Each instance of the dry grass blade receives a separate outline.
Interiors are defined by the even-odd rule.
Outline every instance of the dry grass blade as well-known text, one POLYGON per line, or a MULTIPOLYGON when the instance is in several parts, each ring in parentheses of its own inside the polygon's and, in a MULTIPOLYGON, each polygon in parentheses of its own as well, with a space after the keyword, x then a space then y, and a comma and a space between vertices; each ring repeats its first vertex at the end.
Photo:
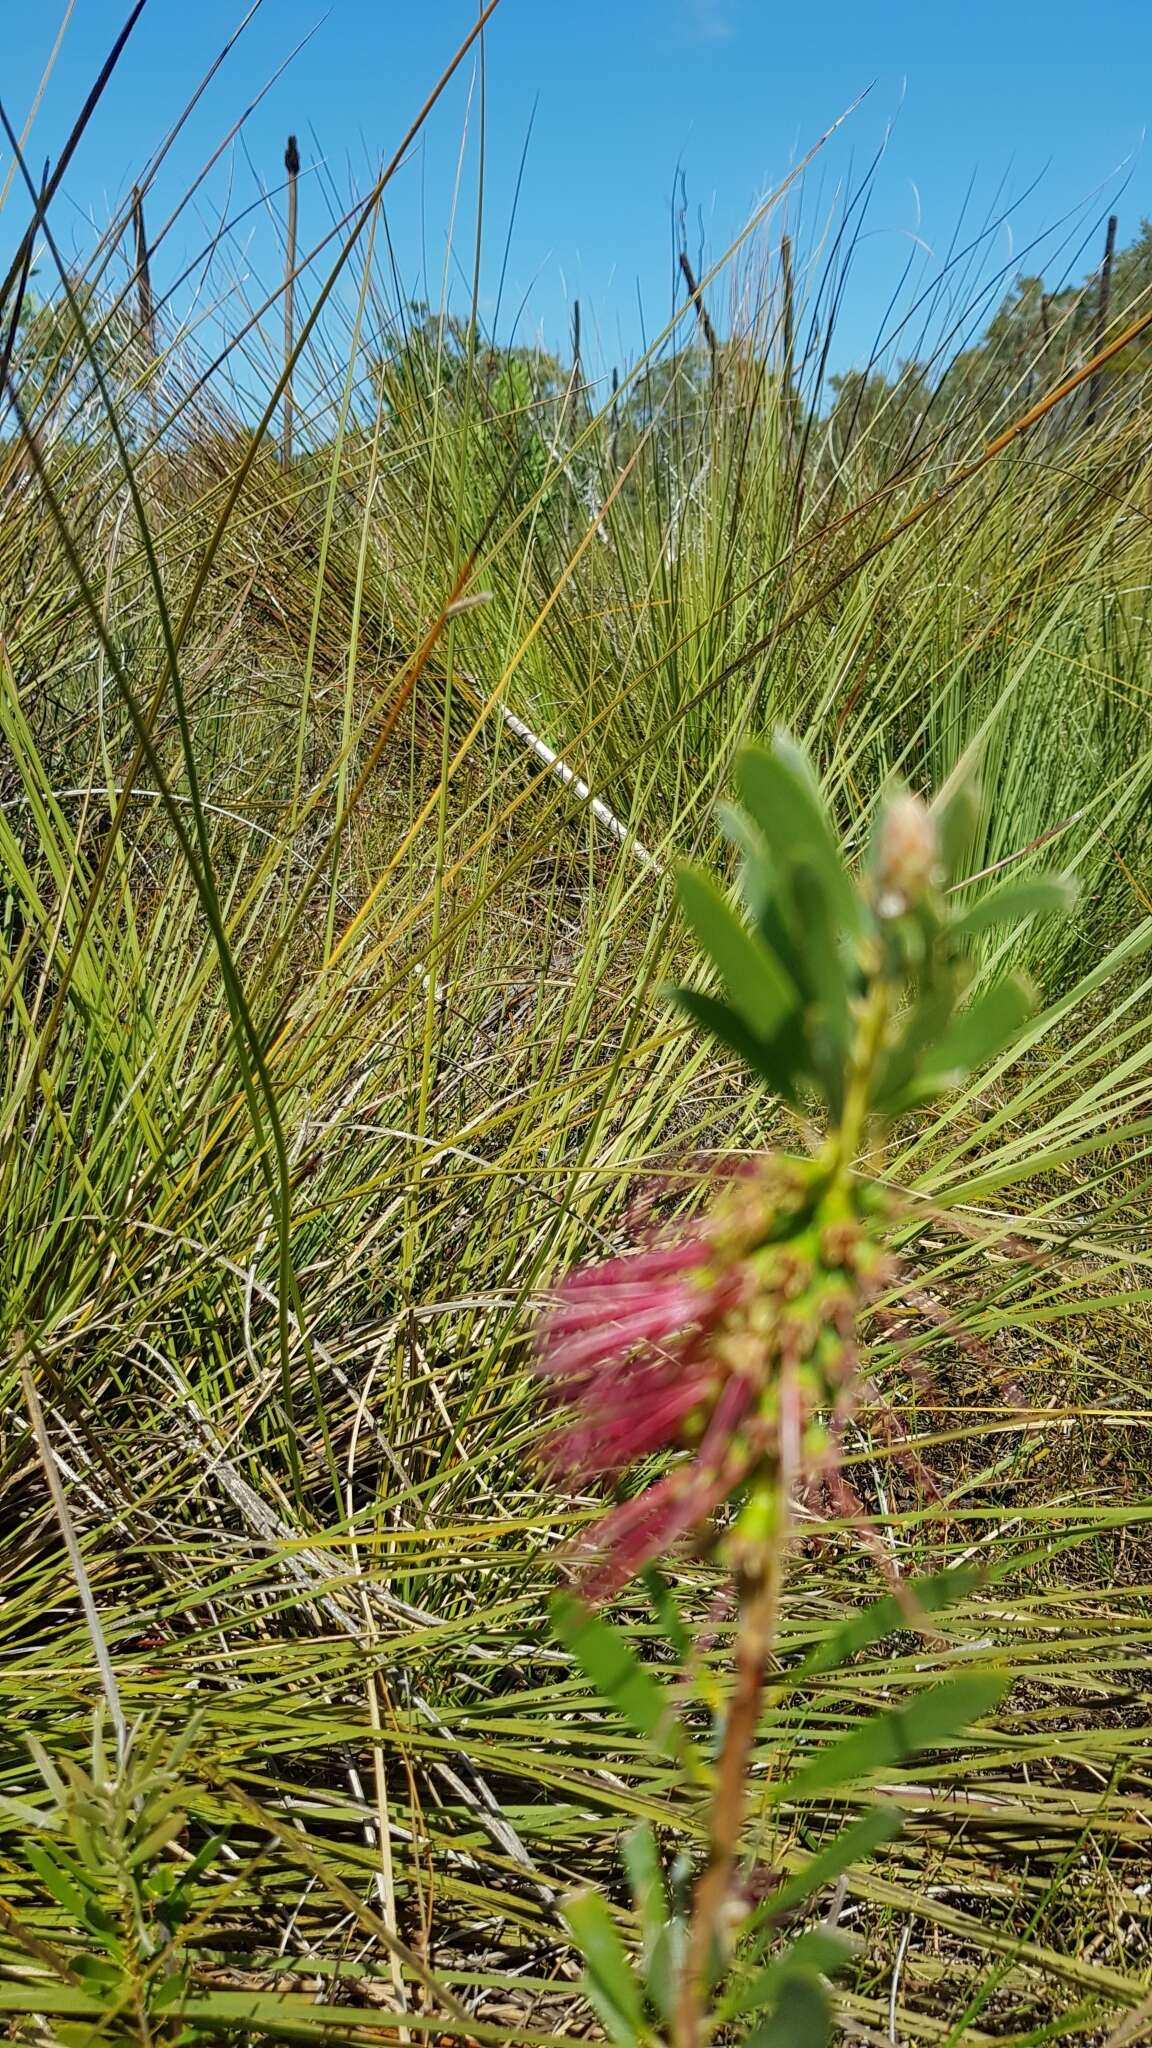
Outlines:
POLYGON ((19 1331, 14 1334, 14 1354, 30 1425, 84 1615, 108 1713, 115 1733, 119 1760, 122 1767, 128 1755, 129 1733, 122 1707, 117 1681, 95 1600, 62 1485, 28 1358, 29 1354, 19 1331))

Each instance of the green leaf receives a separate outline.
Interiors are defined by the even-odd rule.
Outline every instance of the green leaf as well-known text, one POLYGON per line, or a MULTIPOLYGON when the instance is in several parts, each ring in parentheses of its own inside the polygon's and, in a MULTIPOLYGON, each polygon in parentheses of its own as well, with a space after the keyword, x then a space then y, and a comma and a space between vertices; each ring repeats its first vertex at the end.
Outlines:
POLYGON ((71 1962, 72 1968, 85 1986, 113 1996, 123 1988, 123 1971, 117 1958, 106 1960, 91 1954, 72 1955, 71 1962))
POLYGON ((707 1770, 679 1718, 669 1692, 650 1669, 640 1663, 624 1633, 571 1594, 563 1593, 554 1597, 551 1610, 554 1631, 601 1694, 614 1706, 632 1728, 666 1756, 704 1778, 707 1770))
POLYGON ((27 1830, 44 1831, 58 1830, 62 1826, 61 1814, 51 1809, 41 1809, 19 1799, 0 1794, 0 1816, 27 1830))
POLYGON ((674 1926, 655 1831, 650 1821, 644 1821, 631 1831, 623 1843, 623 1856, 642 1936, 640 1971, 652 2005, 667 2019, 671 2019, 677 1970, 675 1963, 683 1938, 683 1924, 677 1921, 674 1926))
POLYGON ((773 1800, 790 1802, 863 1779, 878 1769, 903 1761, 921 1749, 946 1740, 996 1705, 1006 1689, 1007 1680, 995 1674, 976 1674, 933 1686, 904 1706, 874 1716, 835 1743, 817 1753, 792 1780, 773 1791, 773 1800))
POLYGON ((819 1078, 833 1118, 841 1113, 850 1034, 849 987, 839 937, 828 896, 820 876, 806 863, 797 863, 793 878, 796 904, 806 936, 803 959, 808 997, 803 1023, 811 1067, 819 1078))
POLYGON ((130 1867, 149 1860, 183 1831, 187 1824, 187 1817, 183 1812, 177 1811, 167 1815, 138 1842, 133 1847, 128 1859, 130 1867))
POLYGON ((687 1941, 687 1928, 685 1919, 677 1915, 669 1918, 657 1937, 645 1975, 645 1986, 653 2007, 668 2024, 673 2020, 679 1981, 683 1970, 687 1941))
POLYGON ((789 975, 761 938, 739 919, 712 878, 701 870, 685 867, 678 872, 677 887, 681 908, 698 941, 720 973, 733 1005, 746 1025, 759 1038, 768 1038, 796 1005, 799 995, 789 975))
POLYGON ((860 1650, 909 1625, 908 1601, 926 1615, 934 1614, 969 1596, 981 1582, 982 1573, 974 1568, 958 1568, 907 1582, 904 1606, 890 1593, 855 1613, 816 1645, 790 1677, 789 1685, 798 1686, 817 1673, 838 1668, 860 1650))
POLYGON ((949 1739, 962 1727, 979 1719, 999 1703, 1011 1682, 1006 1675, 988 1672, 972 1674, 931 1687, 922 1692, 900 1711, 906 1754, 911 1754, 944 1739, 949 1739))
POLYGON ((219 1832, 205 1840, 193 1856, 191 1862, 182 1866, 180 1873, 180 1883, 182 1888, 187 1888, 192 1884, 218 1859, 228 1840, 226 1832, 219 1832))
POLYGON ((754 925, 767 946, 799 988, 804 983, 804 960, 802 950, 784 917, 780 874, 761 833, 747 813, 737 806, 723 803, 718 806, 719 820, 727 836, 742 852, 739 880, 740 893, 754 925))
POLYGON ((633 2048, 650 2035, 644 2021, 642 1994, 609 1909, 600 1894, 588 1891, 571 1896, 563 1906, 563 1916, 586 1965, 586 1992, 611 2037, 622 2048, 633 2048))
POLYGON ((1039 915, 1068 913, 1075 902, 1078 888, 1072 880, 1053 874, 1040 874, 1019 880, 1010 879, 989 892, 970 909, 950 922, 950 931, 958 937, 971 937, 984 931, 996 923, 1017 921, 1039 915))
POLYGON ((857 1945, 846 1936, 827 1929, 816 1929, 800 1936, 785 1953, 736 1988, 721 2004, 716 2015, 717 2019, 726 2020, 746 2014, 765 2011, 774 1997, 779 1998, 786 1978, 794 1974, 828 1976, 839 1970, 856 1952, 857 1945))
POLYGON ((950 1025, 959 991, 959 983, 956 971, 938 965, 932 979, 922 986, 910 1010, 905 1013, 898 1039, 886 1051, 881 1059, 873 1094, 873 1109, 884 1114, 900 1104, 916 1079, 918 1066, 927 1049, 942 1039, 950 1025))
POLYGON ((796 860, 805 860, 822 880, 836 923, 852 933, 860 927, 861 902, 845 867, 813 769, 806 754, 784 735, 779 735, 771 752, 759 745, 742 750, 735 763, 735 778, 740 797, 762 834, 781 874, 790 876, 796 860))
POLYGON ((59 1867, 55 1860, 38 1844, 29 1842, 24 1844, 25 1858, 49 1893, 80 1926, 86 1924, 89 1898, 71 1876, 59 1867))
POLYGON ((643 1821, 624 1838, 623 1856, 635 1907, 647 1947, 663 1926, 667 1917, 668 1907, 662 1867, 654 1828, 650 1821, 643 1821))
POLYGON ((761 1040, 747 1028, 734 1009, 715 997, 687 988, 671 988, 665 993, 696 1024, 737 1056, 776 1093, 791 1101, 796 1101, 796 1080, 799 1069, 792 1056, 798 1047, 799 1037, 792 1024, 786 1024, 774 1040, 761 1040))
POLYGON ((780 1984, 771 2012, 747 2039, 746 2048, 828 2048, 832 2032, 832 2005, 827 1989, 817 1976, 797 1973, 785 1975, 780 1984))
POLYGON ((150 2007, 157 2011, 179 2006, 187 1993, 189 1977, 187 1969, 178 1969, 169 1972, 158 1981, 150 1991, 150 2007))
POLYGON ((758 922, 770 909, 776 897, 778 878, 774 864, 761 835, 748 815, 736 805, 720 800, 716 810, 717 819, 725 835, 741 854, 740 893, 753 919, 758 922))
POLYGON ((998 981, 956 1018, 943 1037, 925 1056, 925 1063, 906 1088, 903 1099, 906 1105, 925 1100, 957 1083, 985 1065, 1010 1044, 1034 1012, 1036 997, 1031 984, 1022 976, 1010 975, 998 981))
POLYGON ((681 1614, 672 1586, 656 1565, 650 1565, 642 1571, 641 1578, 663 1637, 681 1664, 688 1662, 693 1640, 681 1614))
POLYGON ((795 1971, 810 1972, 827 1977, 837 1972, 859 1952, 859 1943, 850 1936, 831 1928, 821 1927, 800 1935, 785 1954, 772 1967, 781 1975, 795 1971))
POLYGON ((959 881, 963 864, 969 859, 976 829, 979 808, 976 792, 971 782, 963 782, 943 803, 937 802, 931 808, 937 827, 941 864, 948 882, 959 881))
POLYGON ((793 1911, 837 1879, 852 1865, 866 1860, 879 1847, 897 1833, 903 1824, 904 1816, 900 1808, 890 1804, 878 1804, 840 1831, 796 1873, 773 1893, 756 1912, 749 1927, 759 1927, 793 1911))

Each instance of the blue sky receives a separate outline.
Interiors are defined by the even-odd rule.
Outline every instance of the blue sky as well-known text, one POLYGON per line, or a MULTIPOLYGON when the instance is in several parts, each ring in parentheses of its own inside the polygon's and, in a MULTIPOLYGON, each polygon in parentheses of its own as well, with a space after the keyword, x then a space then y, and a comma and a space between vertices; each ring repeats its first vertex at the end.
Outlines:
MULTIPOLYGON (((827 0, 818 8, 737 0, 503 0, 486 34, 484 318, 494 318, 506 236, 512 232, 499 323, 504 336, 523 301, 520 334, 562 343, 578 295, 592 364, 621 362, 664 323, 672 304, 674 218, 683 192, 692 259, 718 257, 753 209, 860 94, 867 96, 814 162, 790 208, 799 246, 808 246, 880 148, 884 149, 838 327, 837 360, 866 359, 894 290, 909 296, 946 254, 960 222, 960 242, 1003 213, 980 258, 986 278, 1021 267, 1080 276, 1097 261, 1107 212, 1118 211, 1122 244, 1152 210, 1152 159, 1144 134, 1152 60, 1152 9, 1127 0, 1088 20, 1066 0, 972 0, 960 7, 827 0), (527 156, 514 220, 513 198, 526 142, 527 156), (1044 258, 1024 252, 1047 232, 1044 258)), ((158 261, 160 289, 224 216, 258 201, 232 240, 234 262, 269 281, 276 271, 276 234, 260 189, 279 185, 286 131, 302 140, 301 234, 319 236, 330 222, 330 187, 345 195, 392 149, 477 11, 469 0, 264 0, 167 163, 148 209, 153 228, 228 129, 303 37, 310 39, 266 97, 158 261)), ((67 249, 83 250, 243 16, 245 0, 151 0, 53 214, 67 249)), ((474 66, 466 65, 392 186, 388 226, 407 288, 438 300, 462 136, 468 128, 458 213, 458 280, 472 262, 479 106, 474 66)), ((37 164, 56 151, 126 10, 127 0, 77 0, 29 150, 37 164)), ((18 126, 31 102, 66 0, 23 0, 6 19, 2 92, 18 126)), ((14 194, 0 219, 0 252, 11 249, 24 209, 14 194)))

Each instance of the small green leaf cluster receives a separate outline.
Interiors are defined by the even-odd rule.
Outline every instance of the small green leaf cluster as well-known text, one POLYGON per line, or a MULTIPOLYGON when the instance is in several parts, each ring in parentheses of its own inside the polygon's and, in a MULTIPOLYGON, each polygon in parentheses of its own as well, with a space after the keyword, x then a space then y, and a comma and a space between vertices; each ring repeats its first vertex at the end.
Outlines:
POLYGON ((741 803, 722 812, 725 830, 741 852, 741 913, 706 871, 687 865, 678 874, 679 899, 686 919, 719 979, 723 994, 683 987, 672 992, 681 1008, 783 1099, 797 1105, 817 1097, 835 1126, 848 1114, 854 1070, 866 1097, 855 1109, 866 1117, 890 1118, 935 1099, 980 1069, 1012 1043, 1034 1007, 1034 989, 1021 975, 1005 974, 967 1001, 978 964, 971 942, 994 926, 1068 909, 1073 891, 1065 879, 1043 873, 1005 880, 966 910, 952 892, 960 850, 969 841, 973 796, 965 787, 931 810, 903 790, 893 790, 882 808, 870 850, 858 877, 850 875, 811 761, 801 747, 782 734, 771 748, 749 746, 737 759, 735 777, 741 803), (860 1071, 860 1020, 874 1006, 876 1027, 864 1073, 860 1071))
POLYGON ((56 2028, 60 2041, 92 2039, 92 2014, 100 2014, 100 2038, 110 2041, 182 2039, 188 1973, 180 1934, 198 1899, 202 1911, 201 1879, 221 1854, 223 1837, 209 1838, 194 1853, 182 1846, 189 1822, 181 1803, 181 1767, 195 1732, 191 1725, 175 1744, 166 1736, 137 1733, 125 1758, 113 1763, 106 1751, 101 1723, 94 1727, 89 1769, 69 1757, 54 1761, 34 1737, 29 1744, 49 1799, 45 1805, 0 1797, 0 1806, 27 1829, 23 1855, 47 1895, 64 1914, 69 1931, 62 1944, 35 1941, 32 1958, 50 1969, 56 1981, 81 1993, 87 2017, 74 2030, 61 2020, 56 2028))

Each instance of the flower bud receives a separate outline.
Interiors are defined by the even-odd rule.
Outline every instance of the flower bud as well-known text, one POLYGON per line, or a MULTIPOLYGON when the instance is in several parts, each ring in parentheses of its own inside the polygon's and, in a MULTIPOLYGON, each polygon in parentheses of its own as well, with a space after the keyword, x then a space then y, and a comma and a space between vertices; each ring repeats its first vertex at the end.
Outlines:
POLYGON ((885 809, 879 833, 876 867, 876 904, 880 917, 893 918, 901 916, 920 899, 937 876, 938 848, 935 823, 926 804, 911 792, 896 797, 885 809))

